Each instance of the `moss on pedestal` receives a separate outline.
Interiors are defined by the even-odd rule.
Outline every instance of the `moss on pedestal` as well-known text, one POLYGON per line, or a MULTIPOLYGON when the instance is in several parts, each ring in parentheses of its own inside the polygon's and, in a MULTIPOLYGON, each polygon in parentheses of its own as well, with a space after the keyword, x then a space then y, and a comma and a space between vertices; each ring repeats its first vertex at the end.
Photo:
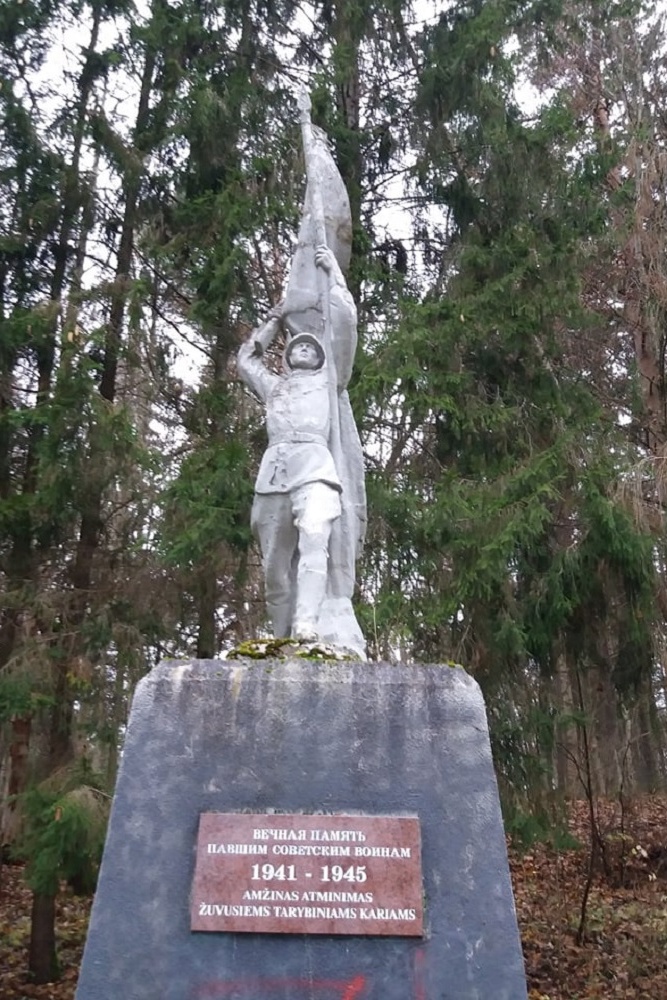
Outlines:
POLYGON ((344 648, 320 641, 302 641, 290 638, 246 639, 227 654, 227 659, 241 659, 246 658, 258 660, 273 659, 285 660, 297 658, 321 661, 353 661, 359 659, 358 655, 344 648))

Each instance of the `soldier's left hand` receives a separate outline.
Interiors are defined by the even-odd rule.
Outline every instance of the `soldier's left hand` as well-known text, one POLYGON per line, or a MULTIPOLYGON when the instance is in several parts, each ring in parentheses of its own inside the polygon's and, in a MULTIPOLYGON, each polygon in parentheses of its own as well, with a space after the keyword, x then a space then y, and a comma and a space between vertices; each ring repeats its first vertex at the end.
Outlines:
POLYGON ((320 244, 315 251, 315 259, 316 265, 324 269, 328 273, 333 269, 335 259, 332 251, 326 244, 320 244))
POLYGON ((281 299, 278 303, 271 307, 268 314, 268 319, 271 320, 281 319, 283 314, 284 304, 285 300, 281 299))

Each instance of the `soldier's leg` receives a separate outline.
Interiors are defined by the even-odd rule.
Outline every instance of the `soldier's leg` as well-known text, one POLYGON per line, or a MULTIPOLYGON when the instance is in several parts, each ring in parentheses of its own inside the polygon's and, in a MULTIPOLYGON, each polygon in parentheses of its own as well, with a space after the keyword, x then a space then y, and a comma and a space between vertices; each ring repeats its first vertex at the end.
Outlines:
POLYGON ((294 604, 295 576, 293 568, 293 559, 297 549, 297 532, 294 525, 291 501, 287 494, 255 495, 251 517, 252 529, 260 544, 265 582, 265 598, 274 636, 280 638, 290 636, 294 604))
POLYGON ((329 541, 333 523, 340 514, 341 509, 339 492, 326 484, 318 482, 305 485, 294 492, 292 499, 296 527, 298 531, 298 561, 295 608, 291 634, 297 638, 310 640, 318 638, 317 627, 318 616, 326 593, 329 555, 329 541))

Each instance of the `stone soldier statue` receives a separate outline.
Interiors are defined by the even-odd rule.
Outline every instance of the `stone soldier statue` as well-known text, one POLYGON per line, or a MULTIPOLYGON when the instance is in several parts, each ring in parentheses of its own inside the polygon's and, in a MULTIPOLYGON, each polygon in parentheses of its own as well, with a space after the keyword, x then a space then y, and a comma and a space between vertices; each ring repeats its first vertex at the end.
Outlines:
POLYGON ((262 551, 267 607, 275 636, 337 643, 364 657, 365 644, 351 605, 357 557, 363 540, 366 514, 361 447, 346 391, 350 379, 357 342, 356 309, 342 272, 349 259, 349 200, 322 133, 310 124, 308 96, 301 94, 300 105, 308 179, 305 206, 285 299, 240 349, 237 362, 239 374, 265 404, 268 444, 257 478, 251 522, 262 551), (266 367, 262 355, 283 328, 288 337, 281 376, 266 367))

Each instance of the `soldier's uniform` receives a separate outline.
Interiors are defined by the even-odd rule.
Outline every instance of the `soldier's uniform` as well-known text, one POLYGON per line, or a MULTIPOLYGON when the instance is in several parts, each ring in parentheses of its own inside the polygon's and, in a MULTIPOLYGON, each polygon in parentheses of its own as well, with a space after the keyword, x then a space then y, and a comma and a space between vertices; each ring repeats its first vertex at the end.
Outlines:
MULTIPOLYGON (((340 516, 342 486, 328 444, 330 425, 330 397, 325 364, 317 370, 290 369, 285 359, 286 375, 273 374, 254 353, 252 344, 245 344, 238 353, 238 372, 265 404, 269 445, 262 459, 256 482, 251 522, 261 548, 264 568, 267 605, 275 636, 295 635, 302 638, 316 637, 317 615, 326 591, 329 536, 333 522, 340 516)), ((312 337, 319 351, 323 354, 322 346, 312 337)))

